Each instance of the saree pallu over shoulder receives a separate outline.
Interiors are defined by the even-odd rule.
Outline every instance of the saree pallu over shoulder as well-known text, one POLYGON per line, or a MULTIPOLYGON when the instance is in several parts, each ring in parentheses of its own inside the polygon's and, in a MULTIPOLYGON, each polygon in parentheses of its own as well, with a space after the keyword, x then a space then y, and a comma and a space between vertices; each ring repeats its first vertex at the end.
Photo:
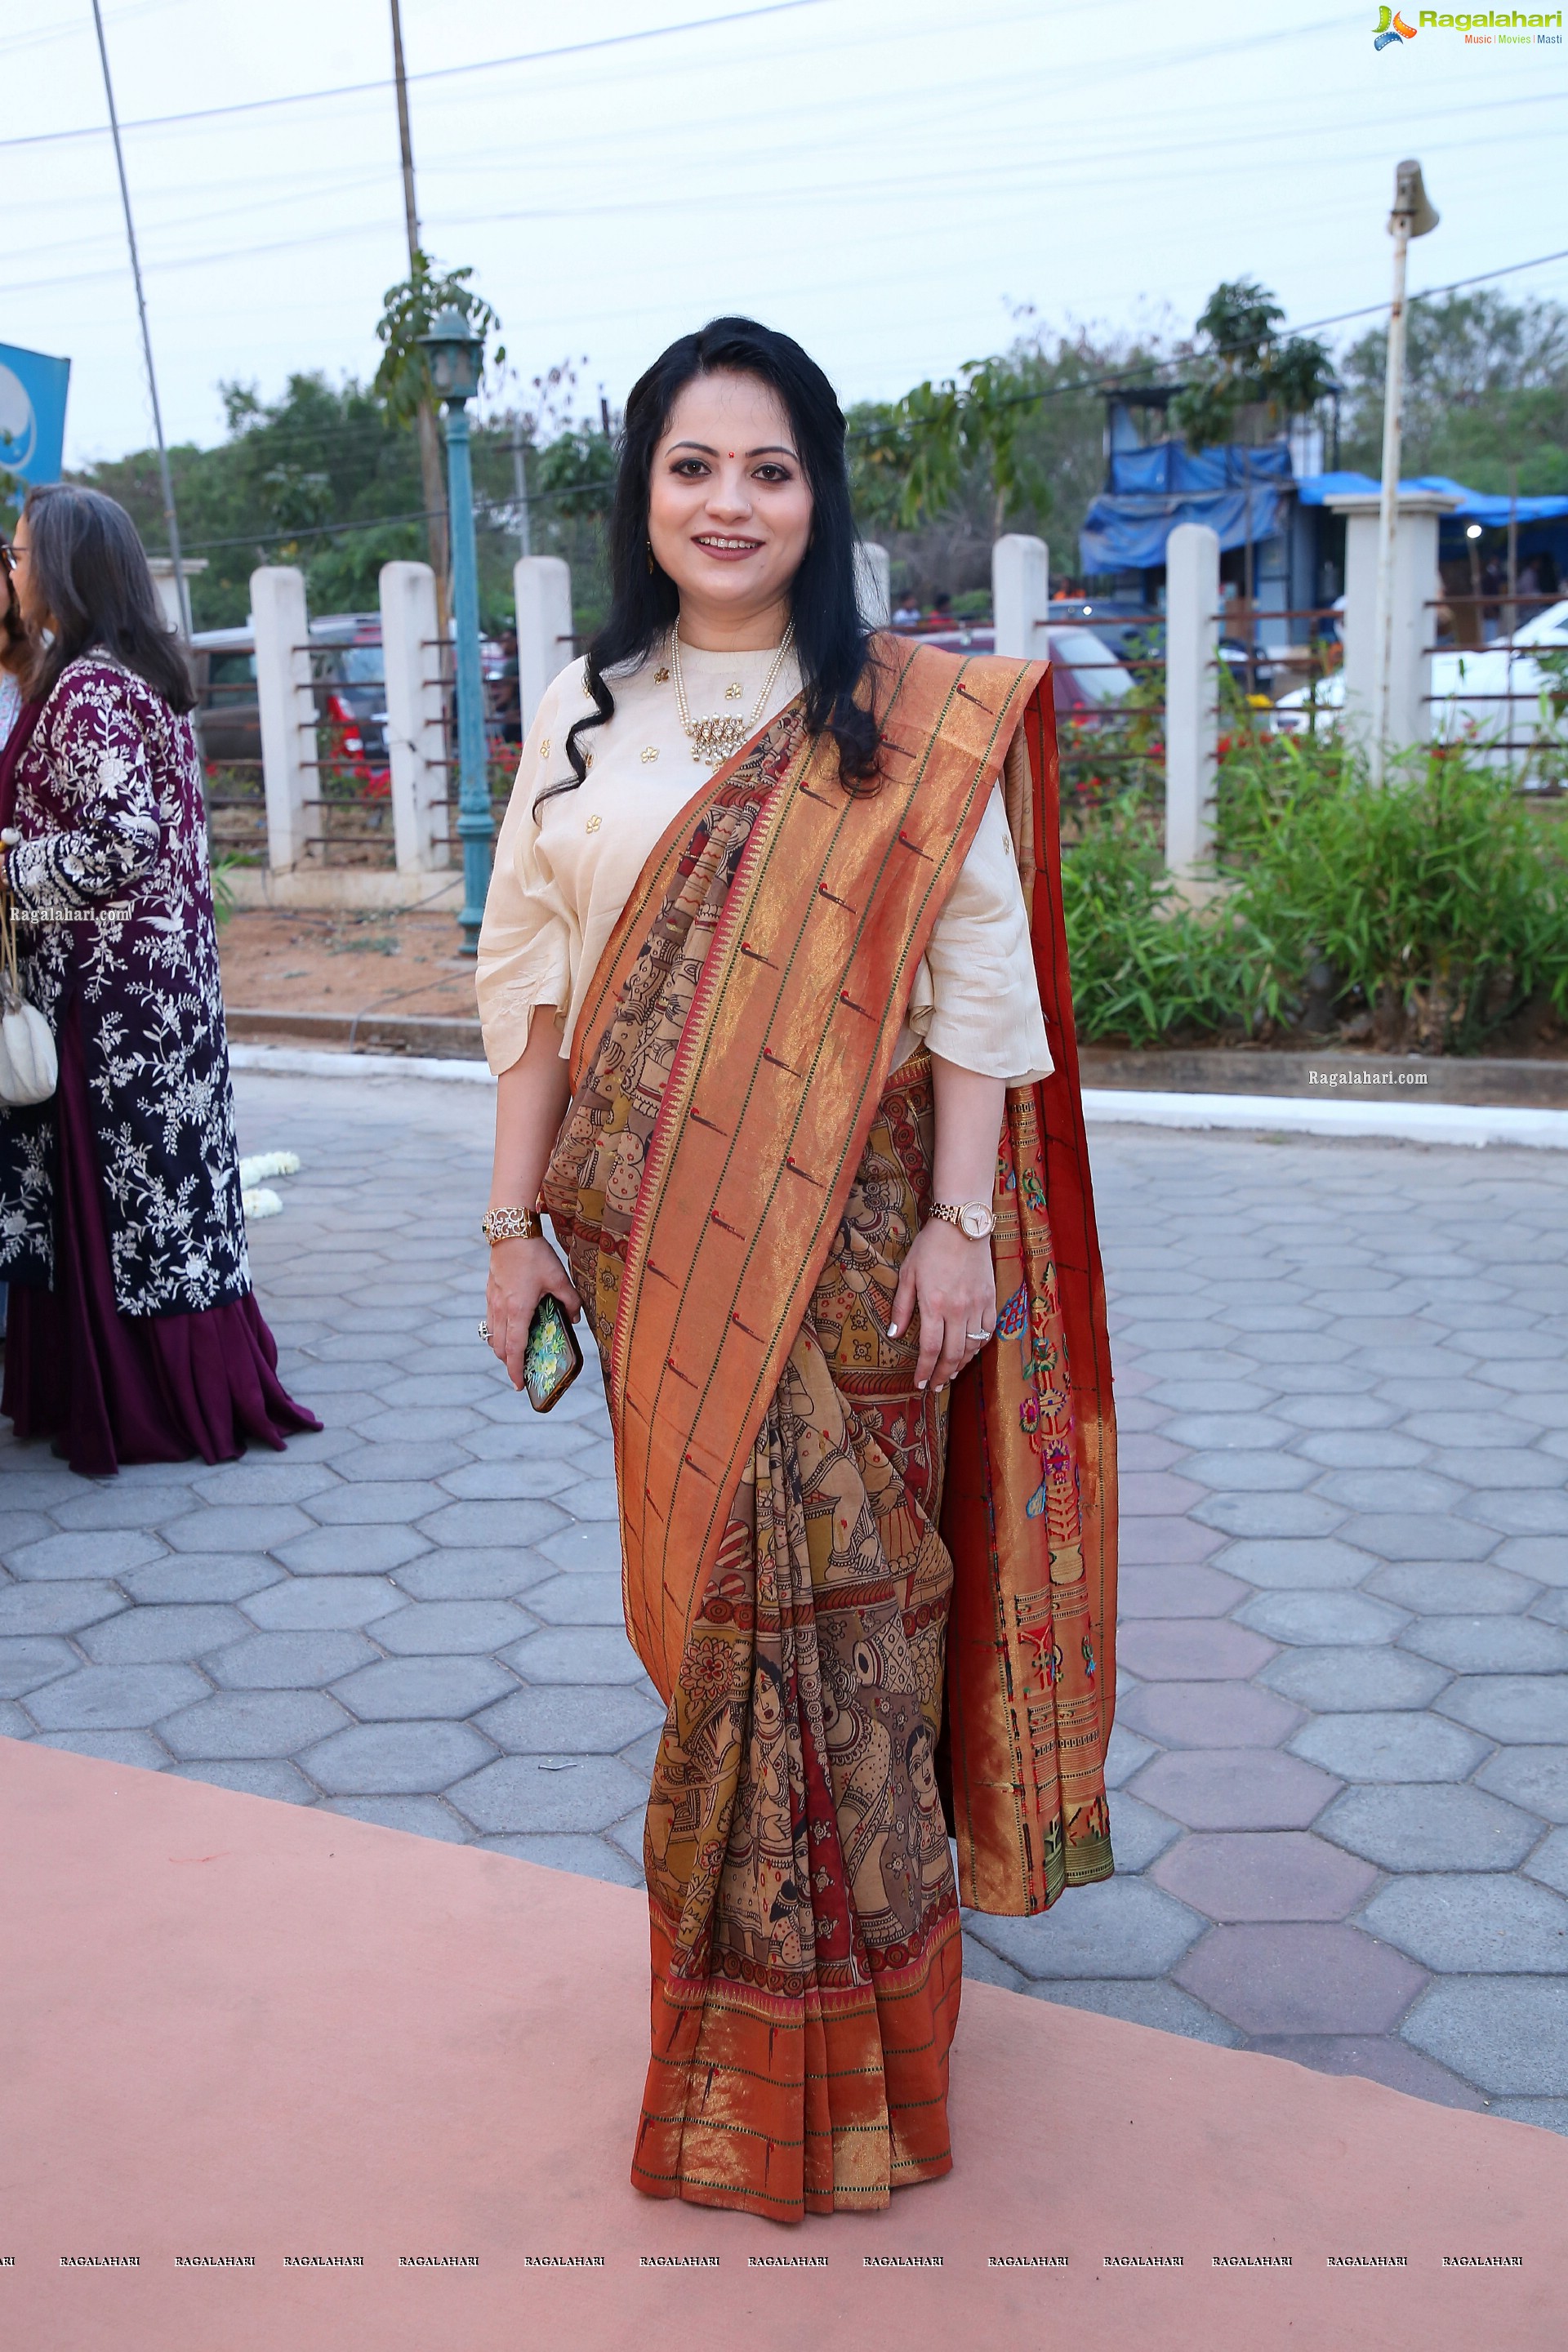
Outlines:
POLYGON ((957 1893, 990 1910, 1031 1912, 1110 1867, 1103 1790, 1113 1591, 1113 1446, 1104 1320, 1061 940, 1049 681, 1040 666, 958 658, 882 637, 873 680, 883 751, 879 791, 851 797, 794 704, 694 797, 654 852, 601 962, 577 1029, 572 1099, 543 1189, 604 1360, 616 1446, 627 1631, 668 1709, 649 1807, 647 1855, 654 1942, 654 2055, 634 2178, 646 2190, 776 2215, 884 2202, 890 2188, 946 2170, 945 2069, 959 1996, 957 1893), (886 1333, 898 1267, 930 1204, 930 1063, 890 1068, 913 973, 1000 775, 1018 856, 1058 1072, 1046 1085, 1011 1090, 995 1165, 1001 1337, 942 1399, 914 1390, 912 1339, 886 1333), (942 1745, 961 1870, 955 1889, 938 1802, 942 1745))

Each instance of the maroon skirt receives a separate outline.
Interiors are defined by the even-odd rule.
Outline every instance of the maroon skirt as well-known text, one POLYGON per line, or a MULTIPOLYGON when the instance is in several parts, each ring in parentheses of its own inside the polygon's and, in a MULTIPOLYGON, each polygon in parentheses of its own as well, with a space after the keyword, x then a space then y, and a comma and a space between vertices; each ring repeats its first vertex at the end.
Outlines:
POLYGON ((57 1133, 55 1286, 48 1290, 13 1282, 9 1291, 4 1385, 0 1403, 20 1439, 51 1438, 75 1471, 89 1477, 111 1475, 123 1464, 201 1458, 208 1464, 235 1459, 252 1440, 280 1449, 289 1435, 319 1429, 321 1423, 290 1399, 276 1376, 277 1349, 253 1295, 194 1313, 130 1318, 116 1307, 83 1057, 76 1022, 68 1013, 60 1023, 58 1082, 54 1103, 57 1133))

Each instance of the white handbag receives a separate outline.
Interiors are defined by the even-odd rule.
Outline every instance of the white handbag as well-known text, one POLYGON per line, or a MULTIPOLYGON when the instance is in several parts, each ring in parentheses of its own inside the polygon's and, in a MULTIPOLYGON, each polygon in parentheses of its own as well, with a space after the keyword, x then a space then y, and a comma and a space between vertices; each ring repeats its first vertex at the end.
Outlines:
POLYGON ((18 975, 15 916, 9 891, 0 887, 0 1105, 15 1108, 44 1102, 54 1094, 58 1077, 58 1058, 54 1036, 47 1019, 22 993, 18 975))

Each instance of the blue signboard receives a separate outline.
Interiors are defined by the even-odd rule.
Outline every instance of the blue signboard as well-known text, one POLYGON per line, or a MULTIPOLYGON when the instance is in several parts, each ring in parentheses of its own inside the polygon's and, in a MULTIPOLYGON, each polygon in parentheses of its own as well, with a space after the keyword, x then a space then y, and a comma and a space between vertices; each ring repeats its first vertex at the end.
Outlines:
POLYGON ((31 484, 55 481, 61 474, 65 415, 70 361, 0 344, 0 467, 31 484))

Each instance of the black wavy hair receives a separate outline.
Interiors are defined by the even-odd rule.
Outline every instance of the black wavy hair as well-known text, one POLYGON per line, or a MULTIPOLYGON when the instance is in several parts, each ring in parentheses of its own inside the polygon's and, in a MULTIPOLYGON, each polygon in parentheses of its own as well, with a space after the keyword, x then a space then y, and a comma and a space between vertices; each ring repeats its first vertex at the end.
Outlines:
POLYGON ((813 504, 809 546, 790 587, 795 650, 802 677, 806 725, 813 735, 829 734, 837 748, 840 781, 850 793, 875 788, 879 733, 871 709, 856 696, 873 655, 857 598, 857 546, 845 450, 846 425, 836 394, 822 370, 794 340, 747 318, 725 316, 672 343, 637 382, 628 397, 609 531, 611 604, 608 617, 586 650, 585 683, 596 710, 574 723, 563 747, 574 775, 542 790, 533 805, 583 783, 587 765, 578 738, 612 719, 616 708, 605 671, 644 659, 677 621, 680 603, 674 581, 648 560, 647 524, 652 459, 679 394, 695 377, 722 372, 751 375, 773 391, 787 415, 813 504))
POLYGON ((34 657, 26 688, 32 698, 47 698, 69 661, 100 646, 142 678, 180 715, 192 710, 195 699, 181 643, 165 623, 144 550, 130 516, 115 500, 94 489, 58 481, 30 489, 24 507, 37 598, 49 617, 53 638, 34 657))

